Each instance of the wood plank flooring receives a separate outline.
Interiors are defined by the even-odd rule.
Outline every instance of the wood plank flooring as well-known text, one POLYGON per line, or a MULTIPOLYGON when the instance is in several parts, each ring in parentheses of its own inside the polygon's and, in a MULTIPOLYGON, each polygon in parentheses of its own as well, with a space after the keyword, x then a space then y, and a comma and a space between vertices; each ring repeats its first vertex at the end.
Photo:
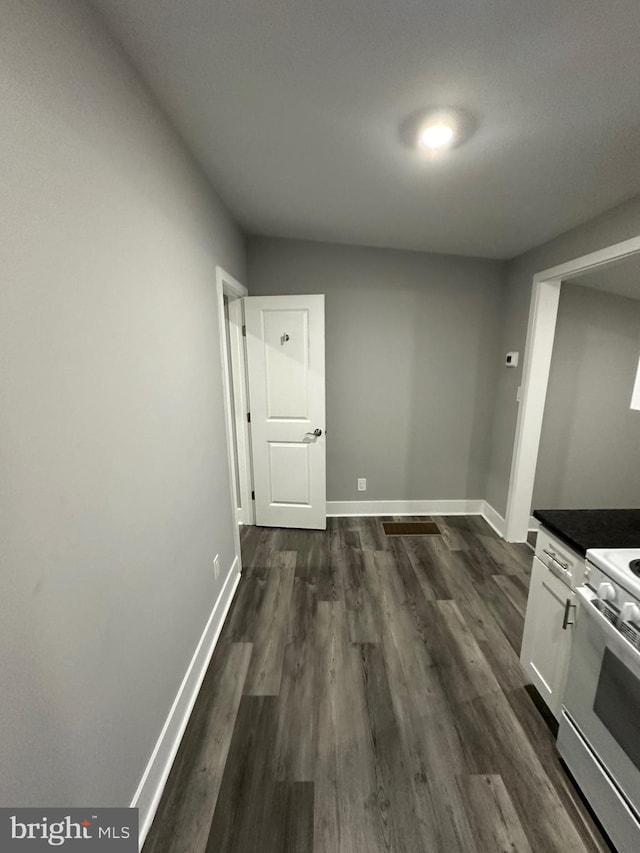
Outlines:
POLYGON ((518 659, 531 563, 530 547, 507 545, 478 517, 436 517, 441 536, 385 537, 381 522, 413 519, 330 518, 327 532, 255 528, 243 528, 243 575, 144 849, 144 853, 453 853, 601 853, 610 850, 556 757, 553 736, 530 697, 518 659))

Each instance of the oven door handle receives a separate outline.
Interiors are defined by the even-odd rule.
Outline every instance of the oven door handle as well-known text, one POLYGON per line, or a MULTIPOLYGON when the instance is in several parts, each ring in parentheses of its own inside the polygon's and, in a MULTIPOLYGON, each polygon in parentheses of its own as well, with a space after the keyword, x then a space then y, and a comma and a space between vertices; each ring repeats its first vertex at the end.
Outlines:
POLYGON ((619 651, 627 665, 632 668, 638 678, 640 678, 640 650, 636 647, 595 607, 594 602, 599 599, 595 592, 586 586, 578 586, 575 591, 578 603, 578 621, 582 612, 588 618, 594 620, 602 632, 607 646, 614 650, 619 651))

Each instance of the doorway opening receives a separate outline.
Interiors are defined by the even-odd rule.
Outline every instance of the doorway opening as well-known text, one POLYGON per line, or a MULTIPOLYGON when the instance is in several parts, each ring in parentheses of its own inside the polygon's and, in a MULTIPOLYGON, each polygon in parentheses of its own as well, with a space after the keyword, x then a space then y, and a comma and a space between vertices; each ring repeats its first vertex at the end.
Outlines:
POLYGON ((324 529, 326 525, 326 504, 324 295, 248 297, 247 289, 222 269, 217 267, 217 293, 226 435, 237 552, 240 555, 239 525, 251 525, 324 529))
POLYGON ((247 420, 248 402, 246 362, 243 332, 243 299, 248 293, 247 288, 218 266, 217 271, 217 294, 222 370, 228 457, 234 516, 236 521, 237 550, 240 554, 238 526, 254 524, 254 515, 252 496, 252 475, 249 424, 247 420))
POLYGON ((558 311, 559 298, 562 282, 640 253, 640 235, 541 272, 534 275, 525 350, 521 402, 518 414, 507 500, 505 539, 512 542, 524 542, 527 538, 544 411, 558 311))

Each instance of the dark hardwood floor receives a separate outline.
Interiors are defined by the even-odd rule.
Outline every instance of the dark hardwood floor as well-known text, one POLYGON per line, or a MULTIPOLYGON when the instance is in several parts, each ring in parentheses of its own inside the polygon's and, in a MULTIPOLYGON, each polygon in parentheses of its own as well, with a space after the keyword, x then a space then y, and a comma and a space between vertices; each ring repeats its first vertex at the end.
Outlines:
POLYGON ((385 537, 380 518, 330 519, 327 532, 254 528, 242 531, 244 573, 144 849, 145 853, 423 853, 578 853, 609 850, 556 757, 553 735, 530 697, 518 659, 532 555, 530 547, 507 545, 478 517, 436 517, 441 536, 385 537))

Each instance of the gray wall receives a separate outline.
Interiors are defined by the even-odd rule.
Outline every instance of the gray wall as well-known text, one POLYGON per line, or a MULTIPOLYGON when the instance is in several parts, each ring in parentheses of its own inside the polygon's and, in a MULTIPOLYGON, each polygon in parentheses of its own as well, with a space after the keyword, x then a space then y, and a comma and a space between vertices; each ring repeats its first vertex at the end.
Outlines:
POLYGON ((244 247, 240 234, 123 56, 83 3, 7 0, 0 5, 0 184, 2 188, 0 384, 0 486, 2 618, 0 622, 0 805, 129 805, 222 584, 213 580, 212 557, 219 552, 224 575, 233 560, 233 528, 225 446, 215 285, 216 262, 244 278, 244 247))
POLYGON ((495 402, 495 410, 491 432, 491 442, 486 494, 487 500, 502 515, 505 511, 517 415, 516 391, 522 377, 522 366, 533 275, 539 271, 640 234, 640 196, 511 261, 507 268, 507 282, 504 325, 502 331, 502 351, 518 350, 521 354, 520 367, 499 374, 495 402))
POLYGON ((533 508, 603 508, 640 506, 640 413, 630 410, 629 404, 640 351, 640 301, 612 295, 572 283, 563 283, 561 290, 558 316, 533 499, 533 508))
POLYGON ((499 343, 503 298, 503 264, 484 260, 266 238, 248 238, 248 282, 251 295, 322 293, 326 295, 327 447, 327 495, 329 500, 390 500, 475 499, 484 497, 490 426, 497 373, 502 370, 499 343), (356 491, 356 478, 367 477, 368 489, 364 493, 356 491))

